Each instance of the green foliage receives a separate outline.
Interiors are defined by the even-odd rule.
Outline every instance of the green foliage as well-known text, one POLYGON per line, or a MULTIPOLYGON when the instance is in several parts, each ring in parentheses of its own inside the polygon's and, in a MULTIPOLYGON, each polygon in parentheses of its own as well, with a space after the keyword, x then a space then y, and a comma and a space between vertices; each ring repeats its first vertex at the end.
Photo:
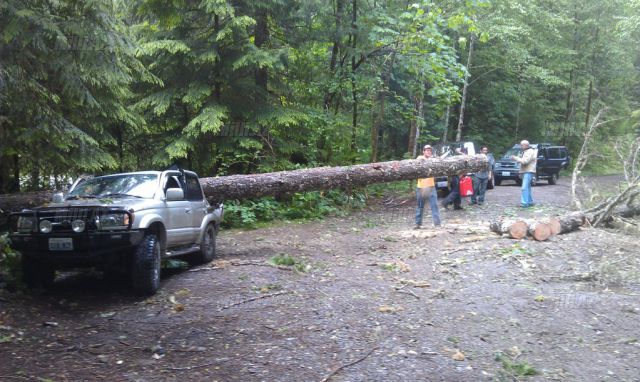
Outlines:
MULTIPOLYGON (((490 145, 492 152, 501 152, 522 138, 568 145, 572 154, 578 153, 585 128, 600 108, 608 105, 610 122, 600 130, 596 140, 605 153, 617 138, 636 133, 639 125, 628 117, 638 109, 639 51, 628 47, 639 41, 638 0, 588 1, 554 3, 504 0, 455 2, 405 1, 366 2, 299 0, 251 1, 199 0, 167 3, 150 0, 131 2, 59 2, 6 0, 0 3, 0 192, 32 188, 81 173, 153 169, 177 163, 205 176, 263 172, 368 161, 376 142, 379 160, 408 158, 409 126, 419 126, 419 143, 439 141, 447 130, 450 140, 457 125, 463 81, 468 74, 469 82, 462 139, 490 145), (475 43, 470 67, 465 67, 472 39, 475 43)), ((238 223, 247 224, 274 218, 311 218, 332 212, 342 198, 349 204, 358 202, 357 192, 347 198, 308 193, 282 205, 274 200, 229 204, 238 223)), ((592 171, 615 169, 616 158, 596 162, 592 171)))
POLYGON ((21 258, 20 254, 12 249, 9 242, 8 235, 6 234, 0 236, 0 281, 12 286, 20 285, 21 280, 21 258))
POLYGON ((310 264, 305 264, 305 262, 295 257, 284 253, 282 253, 272 257, 268 260, 269 264, 276 266, 288 266, 292 267, 295 271, 303 273, 308 272, 311 268, 310 264))
POLYGON ((283 253, 272 257, 268 260, 269 263, 274 265, 281 266, 292 266, 296 264, 298 262, 297 259, 292 256, 288 254, 283 253))
POLYGON ((495 356, 495 360, 502 363, 503 370, 509 375, 513 377, 532 376, 540 374, 536 369, 525 361, 517 362, 513 360, 501 352, 497 352, 495 356))
POLYGON ((7 0, 0 5, 0 20, 2 41, 0 47, 0 104, 1 116, 0 162, 7 166, 7 157, 17 148, 18 160, 11 162, 36 176, 41 170, 43 175, 71 174, 86 171, 97 171, 118 167, 118 161, 111 150, 117 141, 113 130, 115 126, 131 131, 143 127, 145 123, 136 112, 127 107, 127 103, 133 95, 129 87, 138 79, 154 80, 135 58, 131 42, 121 21, 115 16, 113 7, 107 3, 90 1, 49 3, 41 0, 27 3, 15 0, 7 0), (61 164, 64 170, 56 169, 61 164))
POLYGON ((280 202, 273 197, 266 197, 253 200, 233 201, 225 201, 225 216, 223 224, 228 227, 254 227, 262 223, 277 220, 303 220, 318 219, 328 215, 339 215, 349 211, 364 208, 369 197, 377 197, 388 194, 407 191, 407 181, 394 183, 370 186, 364 189, 354 190, 348 192, 341 190, 334 190, 300 193, 295 193, 284 198, 280 202))

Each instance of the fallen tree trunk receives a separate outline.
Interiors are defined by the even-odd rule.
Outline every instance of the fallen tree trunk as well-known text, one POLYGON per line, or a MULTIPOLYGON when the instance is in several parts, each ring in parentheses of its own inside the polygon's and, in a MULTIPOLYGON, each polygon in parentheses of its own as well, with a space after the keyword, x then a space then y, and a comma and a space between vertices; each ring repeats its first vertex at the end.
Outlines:
POLYGON ((40 192, 32 192, 12 194, 0 195, 0 214, 12 212, 27 208, 38 206, 50 201, 54 192, 52 191, 42 191, 40 192))
MULTIPOLYGON (((285 193, 355 187, 371 184, 438 176, 453 175, 462 171, 473 172, 486 168, 488 161, 483 154, 473 156, 455 156, 444 159, 434 158, 426 160, 402 160, 341 167, 324 167, 258 174, 200 178, 200 182, 206 197, 213 203, 231 199, 243 199, 274 195, 285 193)), ((0 195, 0 213, 6 213, 40 205, 50 201, 54 192, 43 192, 0 195)))
POLYGON ((456 174, 462 171, 473 172, 486 168, 488 162, 485 156, 481 155, 475 156, 457 156, 445 159, 409 160, 373 163, 369 164, 339 167, 325 167, 269 173, 250 175, 236 175, 221 177, 200 179, 205 195, 212 201, 218 201, 226 199, 245 199, 291 192, 298 192, 339 188, 348 188, 370 184, 456 174))

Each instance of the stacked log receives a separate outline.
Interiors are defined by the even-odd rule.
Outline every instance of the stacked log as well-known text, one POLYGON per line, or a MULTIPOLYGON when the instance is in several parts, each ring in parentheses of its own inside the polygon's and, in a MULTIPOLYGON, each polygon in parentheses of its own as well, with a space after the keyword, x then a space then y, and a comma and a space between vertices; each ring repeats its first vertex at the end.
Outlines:
POLYGON ((508 237, 514 239, 522 239, 528 236, 538 241, 544 241, 555 235, 562 234, 577 230, 585 224, 587 220, 584 214, 580 212, 574 212, 562 216, 547 218, 536 220, 529 219, 527 220, 501 219, 490 224, 491 231, 508 237))

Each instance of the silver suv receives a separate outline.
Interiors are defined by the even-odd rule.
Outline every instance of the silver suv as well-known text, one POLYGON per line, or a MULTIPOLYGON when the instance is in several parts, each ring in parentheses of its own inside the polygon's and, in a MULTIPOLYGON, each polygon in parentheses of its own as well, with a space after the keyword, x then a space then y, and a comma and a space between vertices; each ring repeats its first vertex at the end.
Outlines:
POLYGON ((204 196, 197 176, 194 172, 178 170, 125 173, 81 179, 75 182, 66 195, 55 194, 52 202, 47 205, 13 214, 10 219, 10 238, 13 247, 22 253, 23 277, 26 283, 47 285, 53 283, 56 269, 83 267, 99 267, 105 270, 125 270, 130 276, 133 288, 139 294, 150 295, 155 293, 159 287, 161 262, 164 258, 183 255, 188 255, 197 262, 209 262, 215 257, 215 241, 223 216, 223 206, 210 206, 204 196))

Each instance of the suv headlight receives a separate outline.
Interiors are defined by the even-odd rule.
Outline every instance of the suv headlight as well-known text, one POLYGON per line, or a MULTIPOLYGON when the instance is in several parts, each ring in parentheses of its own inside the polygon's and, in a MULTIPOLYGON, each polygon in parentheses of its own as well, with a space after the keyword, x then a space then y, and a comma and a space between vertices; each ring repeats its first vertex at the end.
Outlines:
POLYGON ((40 232, 46 234, 51 232, 53 228, 53 224, 48 220, 44 220, 40 222, 39 227, 40 232))
POLYGON ((79 219, 75 219, 71 224, 71 227, 74 232, 79 233, 83 232, 85 230, 85 226, 86 226, 84 221, 79 219))
POLYGON ((113 213, 103 214, 96 217, 95 222, 96 226, 98 230, 122 230, 130 228, 131 219, 129 214, 122 212, 124 213, 113 213))
POLYGON ((30 232, 34 229, 36 224, 36 220, 34 216, 19 216, 17 222, 17 231, 21 233, 26 233, 30 232))

